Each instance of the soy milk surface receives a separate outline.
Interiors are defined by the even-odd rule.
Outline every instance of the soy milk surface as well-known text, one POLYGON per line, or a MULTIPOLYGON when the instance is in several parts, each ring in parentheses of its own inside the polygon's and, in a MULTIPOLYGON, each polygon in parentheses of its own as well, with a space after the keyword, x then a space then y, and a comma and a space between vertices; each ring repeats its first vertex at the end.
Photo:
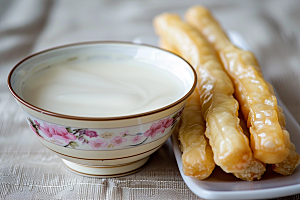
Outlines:
POLYGON ((142 62, 138 63, 131 60, 126 61, 95 61, 73 62, 66 62, 53 65, 30 76, 24 83, 22 91, 23 98, 29 103, 40 108, 50 111, 62 114, 86 117, 114 117, 130 115, 151 111, 165 106, 181 98, 184 91, 184 87, 180 79, 164 70, 142 62))

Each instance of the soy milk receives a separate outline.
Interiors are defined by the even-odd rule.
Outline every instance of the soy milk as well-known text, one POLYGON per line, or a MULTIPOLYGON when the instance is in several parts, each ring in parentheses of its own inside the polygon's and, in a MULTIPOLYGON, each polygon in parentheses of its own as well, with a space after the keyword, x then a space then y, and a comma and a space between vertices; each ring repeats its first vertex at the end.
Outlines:
POLYGON ((179 78, 164 70, 143 62, 138 62, 130 60, 122 61, 92 61, 87 61, 65 62, 52 65, 31 75, 24 83, 22 90, 22 97, 29 103, 43 109, 62 114, 86 117, 114 117, 130 115, 146 112, 160 108, 178 100, 184 92, 184 85, 179 78))

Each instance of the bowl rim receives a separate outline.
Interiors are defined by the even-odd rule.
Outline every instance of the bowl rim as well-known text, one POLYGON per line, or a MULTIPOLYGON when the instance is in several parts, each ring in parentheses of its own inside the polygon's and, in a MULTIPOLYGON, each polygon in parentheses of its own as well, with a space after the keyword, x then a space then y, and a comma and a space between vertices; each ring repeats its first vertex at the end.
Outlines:
POLYGON ((130 42, 124 41, 88 41, 84 42, 72 43, 69 44, 61 45, 46 49, 29 55, 24 58, 16 64, 14 66, 9 73, 7 80, 9 90, 16 100, 25 106, 33 110, 50 116, 55 117, 73 120, 94 121, 103 121, 122 120, 142 117, 160 112, 166 110, 179 104, 189 97, 195 89, 197 82, 197 74, 195 70, 190 63, 183 58, 176 54, 167 50, 151 45, 147 44, 130 42), (58 113, 43 109, 33 105, 27 102, 22 98, 18 95, 16 93, 13 89, 11 85, 11 79, 12 75, 17 68, 23 63, 33 57, 52 51, 56 50, 70 47, 75 46, 89 45, 92 44, 116 44, 136 46, 148 47, 169 53, 176 57, 177 57, 184 61, 191 69, 194 75, 194 81, 192 86, 186 94, 176 101, 163 107, 153 110, 136 114, 112 117, 91 117, 75 116, 58 113))

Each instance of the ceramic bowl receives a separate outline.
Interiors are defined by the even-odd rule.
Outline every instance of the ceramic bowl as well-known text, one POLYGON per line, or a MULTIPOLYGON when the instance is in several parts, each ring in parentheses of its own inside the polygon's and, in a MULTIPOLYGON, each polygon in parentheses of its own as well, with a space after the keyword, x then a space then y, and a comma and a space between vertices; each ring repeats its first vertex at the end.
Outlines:
POLYGON ((160 148, 172 133, 179 120, 187 98, 191 95, 196 85, 196 74, 192 67, 184 60, 176 55, 152 46, 122 42, 88 42, 62 46, 46 50, 32 55, 19 62, 11 71, 8 77, 8 85, 10 91, 20 106, 24 111, 28 124, 32 131, 42 143, 45 146, 61 157, 65 165, 73 171, 82 175, 98 177, 113 177, 126 175, 137 171, 146 163, 150 155, 160 148), (69 61, 76 62, 76 57, 83 54, 93 56, 96 51, 98 59, 112 59, 109 55, 117 53, 128 58, 143 60, 165 70, 179 78, 184 86, 184 91, 179 99, 175 102, 171 102, 166 106, 142 113, 124 116, 102 117, 89 117, 68 115, 43 109, 29 103, 24 100, 22 93, 22 86, 25 80, 38 69, 42 69, 53 63, 63 61, 69 61))

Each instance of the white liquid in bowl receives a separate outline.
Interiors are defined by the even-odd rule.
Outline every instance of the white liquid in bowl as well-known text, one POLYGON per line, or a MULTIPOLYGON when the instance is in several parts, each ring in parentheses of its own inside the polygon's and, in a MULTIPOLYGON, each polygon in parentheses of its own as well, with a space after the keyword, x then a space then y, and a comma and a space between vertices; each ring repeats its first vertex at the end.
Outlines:
POLYGON ((185 91, 184 84, 179 78, 163 69, 151 65, 146 63, 129 60, 117 61, 99 61, 92 60, 88 61, 73 61, 56 64, 32 74, 24 83, 22 90, 22 97, 29 103, 37 107, 50 111, 63 114, 86 117, 114 117, 130 115, 147 112, 153 110, 163 107, 176 101, 182 97, 185 91))

